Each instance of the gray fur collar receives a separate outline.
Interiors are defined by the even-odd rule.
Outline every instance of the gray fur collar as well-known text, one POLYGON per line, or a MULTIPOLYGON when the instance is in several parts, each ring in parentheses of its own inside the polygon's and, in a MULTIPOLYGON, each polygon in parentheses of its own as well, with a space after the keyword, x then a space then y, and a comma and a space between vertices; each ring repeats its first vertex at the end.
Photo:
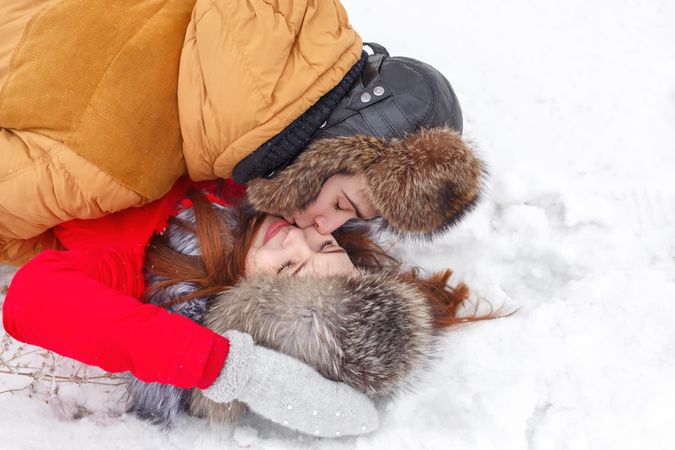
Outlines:
MULTIPOLYGON (((191 390, 158 383, 150 383, 144 382, 129 374, 127 389, 127 412, 135 414, 140 418, 165 428, 170 428, 178 415, 187 412, 188 404, 191 390)), ((200 251, 196 235, 178 225, 170 224, 165 232, 169 238, 169 243, 172 248, 184 254, 191 255, 199 255, 200 251)), ((196 322, 200 322, 209 304, 210 298, 197 298, 170 308, 169 311, 182 315, 196 322)), ((180 283, 157 291, 149 299, 150 304, 162 305, 176 297, 194 292, 196 287, 188 283, 180 283)), ((232 224, 236 224, 236 217, 231 209, 214 204, 219 214, 232 224)), ((192 208, 188 208, 178 213, 177 218, 194 223, 194 212, 192 208)), ((150 287, 164 279, 153 275, 145 274, 146 287, 150 287)))

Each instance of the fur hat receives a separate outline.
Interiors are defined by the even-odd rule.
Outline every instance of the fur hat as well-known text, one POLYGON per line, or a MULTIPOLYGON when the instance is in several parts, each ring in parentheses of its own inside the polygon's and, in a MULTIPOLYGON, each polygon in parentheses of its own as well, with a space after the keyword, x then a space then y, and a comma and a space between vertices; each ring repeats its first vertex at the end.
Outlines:
POLYGON ((251 204, 258 209, 273 214, 286 214, 306 208, 319 194, 324 182, 332 175, 365 173, 368 184, 367 193, 372 205, 382 218, 385 228, 410 236, 430 236, 444 231, 463 217, 476 203, 480 194, 485 173, 484 165, 461 136, 463 121, 460 105, 448 79, 433 66, 412 58, 392 56, 380 44, 366 43, 374 52, 368 58, 364 70, 321 127, 313 136, 310 145, 296 157, 282 159, 278 167, 264 178, 249 181, 248 197, 251 204))
MULTIPOLYGON (((416 286, 404 281, 393 270, 374 273, 362 271, 349 275, 282 277, 269 275, 245 279, 217 297, 198 298, 170 307, 169 311, 201 323, 217 332, 234 329, 251 334, 256 343, 298 358, 313 367, 325 377, 345 382, 359 390, 374 397, 390 396, 410 384, 414 371, 424 367, 431 356, 433 336, 432 311, 426 298, 416 286)), ((202 396, 199 390, 191 390, 158 383, 146 383, 130 375, 127 390, 127 412, 166 428, 170 427, 178 415, 189 410, 191 414, 222 422, 235 422, 246 410, 246 406, 236 401, 226 405, 214 403, 202 396)), ((170 223, 165 233, 172 248, 184 254, 200 255, 198 239, 190 229, 170 223)), ((194 292, 197 288, 192 283, 184 282, 154 290, 147 301, 152 304, 167 305, 175 298, 194 292)), ((233 209, 214 204, 219 217, 236 227, 237 218, 233 209)), ((190 222, 196 221, 191 207, 178 213, 178 218, 190 222)), ((147 274, 146 287, 162 282, 163 278, 147 274)))
MULTIPOLYGON (((361 272, 351 275, 291 277, 263 276, 244 281, 217 297, 205 313, 202 323, 220 334, 232 329, 250 333, 257 344, 292 356, 310 365, 325 377, 346 383, 372 397, 390 396, 407 386, 414 372, 424 366, 431 356, 433 332, 431 308, 423 294, 415 287, 398 279, 394 274, 382 273, 361 272)), ((190 400, 190 414, 218 421, 233 422, 246 410, 241 403, 221 404, 212 401, 203 396, 199 390, 194 390, 190 400)))
POLYGON ((386 138, 362 135, 321 139, 313 142, 294 162, 272 178, 258 178, 250 181, 247 192, 248 200, 256 209, 275 214, 282 214, 304 209, 318 196, 325 181, 335 174, 365 174, 367 186, 366 193, 373 207, 384 220, 385 227, 405 234, 412 233, 430 236, 444 231, 462 218, 476 204, 481 192, 485 170, 483 163, 457 132, 448 127, 435 128, 423 128, 402 138, 386 138))

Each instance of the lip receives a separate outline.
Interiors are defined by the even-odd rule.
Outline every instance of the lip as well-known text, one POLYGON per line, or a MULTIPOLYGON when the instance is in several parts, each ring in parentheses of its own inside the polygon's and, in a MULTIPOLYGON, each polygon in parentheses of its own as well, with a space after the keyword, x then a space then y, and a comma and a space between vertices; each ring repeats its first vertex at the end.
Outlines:
POLYGON ((263 246, 278 233, 282 229, 291 225, 283 219, 278 219, 271 223, 268 227, 263 240, 263 246))

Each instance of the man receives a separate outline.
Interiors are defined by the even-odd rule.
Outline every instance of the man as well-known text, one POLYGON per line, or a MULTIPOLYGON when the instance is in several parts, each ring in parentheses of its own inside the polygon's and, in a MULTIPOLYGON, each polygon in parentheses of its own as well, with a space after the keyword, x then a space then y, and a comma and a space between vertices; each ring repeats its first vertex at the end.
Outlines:
POLYGON ((444 230, 469 210, 479 195, 482 164, 458 136, 462 126, 460 106, 446 79, 431 67, 408 58, 389 58, 382 47, 372 44, 375 54, 366 59, 360 38, 350 26, 340 3, 293 4, 276 10, 260 0, 253 9, 222 1, 167 1, 158 8, 155 0, 136 2, 14 0, 3 3, 0 27, 0 253, 0 260, 19 265, 42 250, 61 246, 50 228, 69 219, 95 217, 155 200, 167 192, 178 177, 186 173, 194 180, 232 177, 251 186, 251 202, 260 209, 279 214, 303 227, 314 226, 323 233, 332 231, 350 218, 382 216, 386 225, 398 231, 429 235, 444 230), (340 31, 325 47, 315 36, 330 34, 340 31), (252 36, 243 43, 230 36, 252 36))
POLYGON ((51 228, 67 220, 97 218, 122 209, 144 205, 165 195, 180 176, 188 175, 195 181, 231 177, 233 168, 250 153, 275 141, 299 117, 318 128, 361 72, 365 63, 360 36, 352 29, 340 2, 286 2, 206 0, 88 0, 5 0, 0 3, 0 260, 19 265, 44 249, 61 247, 51 228))
MULTIPOLYGON (((484 173, 483 164, 461 138, 462 116, 458 101, 447 79, 431 66, 410 58, 390 57, 384 48, 376 44, 369 44, 375 52, 369 57, 364 71, 324 124, 313 135, 311 144, 296 155, 287 154, 266 159, 255 152, 234 168, 235 180, 248 182, 248 199, 255 207, 269 213, 281 215, 288 221, 302 227, 315 226, 320 233, 328 234, 349 220, 382 217, 384 227, 402 234, 431 236, 443 232, 463 217, 479 199, 484 173), (251 179, 251 175, 262 176, 262 172, 245 172, 254 158, 259 168, 267 160, 275 161, 268 166, 272 174, 251 179), (273 165, 279 160, 285 161, 281 166, 273 165)), ((267 152, 279 153, 275 147, 267 152)))

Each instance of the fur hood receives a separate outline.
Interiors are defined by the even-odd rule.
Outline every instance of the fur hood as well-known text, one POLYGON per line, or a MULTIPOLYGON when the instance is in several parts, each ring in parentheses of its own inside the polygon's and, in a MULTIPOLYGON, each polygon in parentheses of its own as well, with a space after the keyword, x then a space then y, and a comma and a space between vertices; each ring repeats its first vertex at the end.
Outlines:
MULTIPOLYGON (((286 277, 263 276, 241 282, 238 286, 218 296, 206 312, 203 319, 204 325, 219 333, 232 329, 250 333, 257 344, 289 355, 310 365, 326 378, 343 382, 374 398, 388 397, 411 385, 414 374, 427 363, 431 355, 433 334, 431 310, 424 296, 415 287, 400 281, 394 274, 361 272, 353 275, 286 277)), ((235 422, 245 410, 244 405, 236 401, 229 404, 216 403, 203 396, 199 390, 193 390, 190 402, 190 414, 224 422, 235 422)))
POLYGON ((311 365, 327 378, 342 381, 372 396, 391 395, 405 385, 407 376, 424 361, 430 348, 432 330, 430 309, 424 296, 414 287, 399 280, 395 274, 359 272, 354 274, 326 276, 309 275, 301 277, 265 275, 241 282, 234 288, 218 296, 202 318, 205 326, 221 334, 230 329, 234 329, 251 334, 257 344, 286 354, 311 365))
MULTIPOLYGON (((170 311, 199 322, 219 333, 232 329, 249 333, 257 344, 282 352, 305 362, 327 378, 344 382, 373 397, 388 397, 409 386, 416 371, 424 367, 432 355, 433 339, 432 312, 423 294, 414 286, 401 280, 395 271, 371 272, 359 271, 349 275, 282 277, 267 275, 246 279, 216 297, 195 299, 172 307, 170 311)), ((198 389, 191 390, 155 383, 147 383, 129 376, 127 411, 161 426, 170 427, 177 415, 188 410, 191 414, 225 422, 235 422, 246 410, 246 406, 236 401, 226 405, 215 403, 203 397, 198 389)), ((193 233, 176 225, 170 225, 166 231, 171 246, 183 254, 199 255, 198 242, 193 233)), ((186 282, 155 291, 149 301, 161 306, 179 296, 194 292, 195 287, 186 282)), ((215 205, 218 214, 232 225, 236 225, 236 216, 231 208, 215 205)), ((179 218, 194 222, 192 208, 179 213, 179 218)), ((147 276, 147 286, 161 282, 161 277, 147 276)))
POLYGON ((486 171, 483 163, 459 133, 448 127, 427 129, 423 128, 400 139, 391 139, 361 135, 316 140, 291 164, 271 179, 257 178, 248 183, 247 200, 256 208, 271 214, 285 214, 304 209, 318 196, 325 181, 334 174, 365 174, 367 185, 366 193, 372 205, 383 219, 386 228, 407 235, 430 237, 443 232, 456 223, 473 208, 480 196, 486 171))

